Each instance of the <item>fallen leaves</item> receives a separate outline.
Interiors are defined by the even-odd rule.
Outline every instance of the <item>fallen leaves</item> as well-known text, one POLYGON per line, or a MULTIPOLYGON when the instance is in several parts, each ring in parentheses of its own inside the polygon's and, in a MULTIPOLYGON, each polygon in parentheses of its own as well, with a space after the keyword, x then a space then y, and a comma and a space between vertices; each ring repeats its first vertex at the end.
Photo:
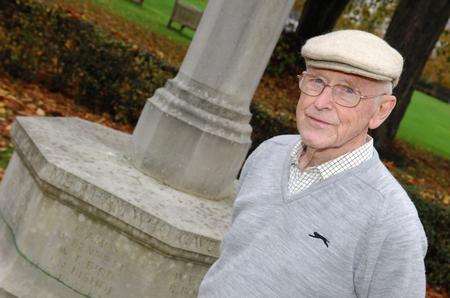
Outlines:
POLYGON ((36 111, 36 115, 41 116, 45 116, 46 114, 44 110, 40 108, 39 107, 36 111))
POLYGON ((392 151, 396 152, 396 156, 399 156, 397 164, 391 160, 384 160, 383 162, 391 172, 401 183, 413 185, 424 200, 439 202, 447 206, 450 206, 450 160, 432 154, 428 151, 416 148, 405 142, 400 140, 395 140, 392 144, 392 151))
POLYGON ((426 298, 448 298, 450 297, 447 291, 444 289, 440 287, 434 287, 434 288, 427 284, 426 289, 426 298))
POLYGON ((129 133, 133 132, 133 127, 129 125, 120 124, 113 121, 111 117, 106 113, 99 115, 94 113, 87 108, 75 104, 74 100, 58 93, 53 93, 37 85, 24 83, 19 81, 12 81, 8 76, 0 76, 0 181, 3 177, 5 168, 11 152, 13 148, 11 141, 11 126, 16 116, 74 116, 104 125, 119 130, 129 133))

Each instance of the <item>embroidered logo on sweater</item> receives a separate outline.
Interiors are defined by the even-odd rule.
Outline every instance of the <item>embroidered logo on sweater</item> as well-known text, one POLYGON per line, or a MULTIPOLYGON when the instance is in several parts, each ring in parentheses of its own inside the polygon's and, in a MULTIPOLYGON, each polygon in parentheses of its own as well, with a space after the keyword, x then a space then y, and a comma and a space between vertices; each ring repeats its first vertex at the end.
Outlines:
POLYGON ((315 233, 313 235, 309 234, 308 235, 314 238, 322 239, 325 245, 328 247, 329 240, 325 238, 325 237, 321 235, 317 232, 313 232, 315 233))

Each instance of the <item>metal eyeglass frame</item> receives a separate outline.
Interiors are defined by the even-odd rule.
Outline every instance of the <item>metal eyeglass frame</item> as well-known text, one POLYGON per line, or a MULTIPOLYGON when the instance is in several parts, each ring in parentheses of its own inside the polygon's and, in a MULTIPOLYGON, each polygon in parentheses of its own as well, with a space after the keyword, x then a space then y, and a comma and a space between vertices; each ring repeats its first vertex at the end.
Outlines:
POLYGON ((377 94, 379 95, 370 96, 362 95, 360 91, 356 89, 353 89, 355 92, 359 97, 358 101, 354 105, 348 106, 350 105, 343 105, 337 102, 334 97, 334 87, 337 86, 347 86, 338 84, 333 85, 327 84, 324 81, 324 85, 322 89, 319 94, 315 95, 313 95, 309 94, 302 90, 301 89, 301 82, 305 74, 315 76, 320 78, 320 77, 310 73, 303 71, 301 75, 297 75, 298 80, 299 78, 299 83, 298 83, 300 91, 310 96, 314 96, 315 97, 320 95, 327 86, 331 88, 332 92, 332 101, 338 105, 351 108, 356 106, 360 103, 362 99, 368 99, 373 98, 384 95, 387 95, 387 93, 377 94))

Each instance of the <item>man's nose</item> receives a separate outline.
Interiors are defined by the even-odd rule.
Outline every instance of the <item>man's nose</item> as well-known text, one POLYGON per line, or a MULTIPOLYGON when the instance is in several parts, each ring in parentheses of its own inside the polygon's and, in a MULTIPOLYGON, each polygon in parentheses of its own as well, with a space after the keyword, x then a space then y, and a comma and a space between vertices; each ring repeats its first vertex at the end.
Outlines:
POLYGON ((331 109, 332 107, 332 87, 328 86, 325 86, 321 94, 320 94, 315 98, 314 103, 315 107, 318 109, 331 109))

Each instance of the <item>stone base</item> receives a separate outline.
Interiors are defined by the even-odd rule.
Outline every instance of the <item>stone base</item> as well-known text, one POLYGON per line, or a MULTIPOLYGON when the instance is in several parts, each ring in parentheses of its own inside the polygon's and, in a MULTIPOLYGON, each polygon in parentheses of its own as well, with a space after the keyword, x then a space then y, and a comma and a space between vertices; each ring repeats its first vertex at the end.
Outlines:
POLYGON ((17 298, 17 296, 13 295, 10 293, 6 291, 2 288, 0 288, 0 298, 17 298))
POLYGON ((10 293, 6 291, 2 288, 0 288, 0 298, 15 298, 18 296, 13 295, 10 293))
POLYGON ((18 297, 25 298, 41 298, 58 297, 73 298, 83 297, 54 279, 50 277, 31 264, 18 253, 14 245, 14 240, 11 232, 6 225, 4 221, 0 219, 0 288, 0 298, 14 298, 18 297))
POLYGON ((2 182, 0 192, 0 210, 4 219, 0 224, 1 245, 0 256, 0 287, 16 296, 27 297, 31 292, 33 297, 77 297, 81 295, 93 297, 195 297, 201 280, 211 264, 218 258, 221 239, 227 229, 231 215, 231 201, 216 202, 195 197, 172 189, 143 174, 131 165, 129 157, 132 136, 77 118, 47 117, 17 117, 12 129, 13 139, 16 147, 2 182), (15 235, 16 247, 13 240, 15 235))

